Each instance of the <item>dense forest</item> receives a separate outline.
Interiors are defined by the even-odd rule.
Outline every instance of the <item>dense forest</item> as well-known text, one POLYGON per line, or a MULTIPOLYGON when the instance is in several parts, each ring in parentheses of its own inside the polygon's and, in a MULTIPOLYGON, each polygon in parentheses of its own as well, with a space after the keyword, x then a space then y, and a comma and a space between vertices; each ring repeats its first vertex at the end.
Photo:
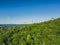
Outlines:
POLYGON ((60 45, 60 18, 56 18, 58 19, 51 19, 51 20, 39 23, 30 24, 22 25, 23 26, 19 25, 21 26, 17 25, 9 26, 0 25, 0 45, 60 45))

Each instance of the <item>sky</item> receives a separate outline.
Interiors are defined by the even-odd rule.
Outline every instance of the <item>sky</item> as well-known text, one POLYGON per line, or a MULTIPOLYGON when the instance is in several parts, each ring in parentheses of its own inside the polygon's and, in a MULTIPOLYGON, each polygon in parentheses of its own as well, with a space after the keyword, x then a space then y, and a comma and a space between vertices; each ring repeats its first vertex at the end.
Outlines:
POLYGON ((23 24, 36 23, 49 20, 52 18, 59 18, 60 16, 60 0, 0 0, 0 24, 23 24))

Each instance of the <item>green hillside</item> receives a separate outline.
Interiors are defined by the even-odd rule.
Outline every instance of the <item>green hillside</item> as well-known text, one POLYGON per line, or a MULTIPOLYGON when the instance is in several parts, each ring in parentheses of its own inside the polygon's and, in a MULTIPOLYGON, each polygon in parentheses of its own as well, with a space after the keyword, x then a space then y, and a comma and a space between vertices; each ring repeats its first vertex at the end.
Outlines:
POLYGON ((56 18, 58 19, 52 19, 48 21, 42 22, 41 23, 29 24, 21 26, 0 26, 0 45, 60 45, 60 18, 56 18))

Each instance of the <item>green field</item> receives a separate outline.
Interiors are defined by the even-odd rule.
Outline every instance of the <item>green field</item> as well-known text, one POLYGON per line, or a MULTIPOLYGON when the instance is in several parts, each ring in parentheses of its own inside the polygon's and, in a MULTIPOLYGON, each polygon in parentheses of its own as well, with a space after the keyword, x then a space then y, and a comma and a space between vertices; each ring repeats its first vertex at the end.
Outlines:
POLYGON ((15 26, 0 26, 0 45, 60 45, 60 18, 56 18, 58 19, 51 19, 51 20, 39 23, 30 24, 22 25, 23 26, 19 25, 21 26, 15 25, 17 26, 13 25, 15 26))

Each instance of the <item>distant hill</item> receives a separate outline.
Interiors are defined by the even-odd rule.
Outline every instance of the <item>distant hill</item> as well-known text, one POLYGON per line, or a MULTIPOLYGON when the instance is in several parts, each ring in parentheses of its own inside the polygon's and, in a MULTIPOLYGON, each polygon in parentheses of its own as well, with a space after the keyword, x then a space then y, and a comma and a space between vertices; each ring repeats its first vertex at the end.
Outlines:
POLYGON ((26 24, 0 24, 0 26, 19 26, 24 25, 26 24))
POLYGON ((1 26, 0 24, 0 45, 60 45, 60 18, 56 18, 58 19, 52 19, 48 21, 42 22, 40 23, 28 24, 21 26, 1 26))

